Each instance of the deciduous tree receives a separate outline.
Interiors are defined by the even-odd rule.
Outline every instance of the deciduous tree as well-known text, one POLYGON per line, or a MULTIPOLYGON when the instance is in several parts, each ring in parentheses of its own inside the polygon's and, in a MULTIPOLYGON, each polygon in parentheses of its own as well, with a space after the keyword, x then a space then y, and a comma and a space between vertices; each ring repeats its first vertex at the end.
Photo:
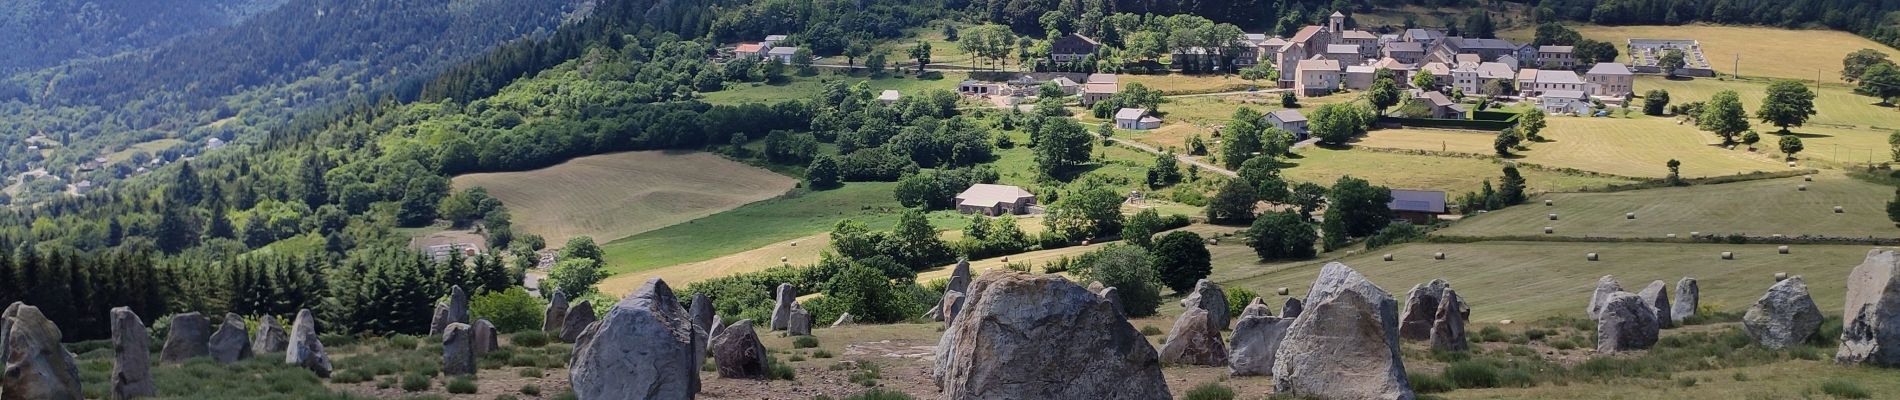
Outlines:
POLYGON ((1761 121, 1779 127, 1782 135, 1790 134, 1789 126, 1800 126, 1817 113, 1813 101, 1816 95, 1800 82, 1789 80, 1777 80, 1768 86, 1766 96, 1756 114, 1761 121))

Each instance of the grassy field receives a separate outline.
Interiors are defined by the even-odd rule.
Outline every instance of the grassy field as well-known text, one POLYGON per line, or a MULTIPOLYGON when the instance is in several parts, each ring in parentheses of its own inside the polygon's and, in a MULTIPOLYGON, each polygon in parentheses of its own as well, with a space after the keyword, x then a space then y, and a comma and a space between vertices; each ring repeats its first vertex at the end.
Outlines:
POLYGON ((1542 235, 1542 227, 1551 226, 1559 236, 1631 237, 1657 238, 1673 233, 1686 238, 1690 232, 1715 233, 1741 233, 1754 236, 1785 235, 1818 235, 1836 237, 1900 237, 1900 232, 1883 214, 1885 203, 1892 198, 1892 188, 1828 173, 1818 174, 1812 183, 1793 178, 1609 193, 1555 193, 1533 198, 1530 205, 1514 207, 1469 218, 1439 233, 1457 236, 1511 236, 1542 235), (1833 213, 1833 206, 1843 206, 1845 213, 1833 213), (1559 221, 1547 220, 1550 213, 1559 214, 1559 221), (1638 219, 1625 219, 1628 212, 1636 212, 1638 219), (1554 206, 1542 206, 1544 199, 1554 200, 1554 206), (1801 184, 1809 185, 1807 191, 1795 190, 1801 184))
POLYGON ((552 167, 518 172, 471 174, 455 177, 453 182, 457 190, 481 186, 509 207, 517 230, 544 236, 551 245, 557 246, 574 236, 591 236, 601 243, 710 215, 783 194, 795 185, 795 179, 726 159, 710 153, 681 153, 649 151, 620 153, 578 158, 552 167))
MULTIPOLYGON (((1681 175, 1687 178, 1729 175, 1757 171, 1777 171, 1787 169, 1774 156, 1737 150, 1726 150, 1713 145, 1719 139, 1687 125, 1677 125, 1672 118, 1641 117, 1615 118, 1551 117, 1543 135, 1549 142, 1532 143, 1529 150, 1520 152, 1514 157, 1525 162, 1625 176, 1659 178, 1667 175, 1666 162, 1672 158, 1682 161, 1681 175)), ((1490 133, 1425 129, 1375 130, 1357 144, 1363 146, 1494 155, 1493 143, 1495 136, 1490 133)))
POLYGON ((872 79, 861 76, 848 76, 836 75, 830 72, 821 72, 815 76, 793 76, 788 82, 780 84, 750 83, 732 85, 720 91, 699 94, 705 102, 716 104, 773 103, 789 100, 799 100, 813 98, 822 91, 826 83, 838 80, 844 80, 852 84, 869 81, 869 88, 875 92, 883 90, 897 90, 907 95, 918 93, 930 89, 955 90, 958 83, 968 76, 963 73, 945 73, 943 79, 927 80, 918 79, 913 76, 894 74, 888 77, 872 79))
MULTIPOLYGON (((1830 83, 1840 83, 1841 60, 1849 53, 1865 47, 1900 56, 1900 51, 1847 32, 1823 30, 1791 30, 1774 28, 1700 25, 1672 26, 1611 26, 1577 25, 1571 27, 1587 38, 1610 42, 1622 52, 1620 60, 1628 61, 1626 45, 1630 38, 1675 39, 1693 39, 1700 42, 1713 68, 1724 74, 1734 73, 1736 57, 1740 56, 1740 75, 1814 80, 1818 78, 1830 83)), ((1499 32, 1499 36, 1525 42, 1534 36, 1534 26, 1499 32)))
POLYGON ((123 150, 112 153, 105 156, 109 163, 115 164, 127 161, 135 154, 141 152, 145 152, 155 156, 159 151, 185 143, 183 140, 170 138, 166 138, 135 144, 123 150))
MULTIPOLYGON (((1900 110, 1877 105, 1874 98, 1854 94, 1847 89, 1833 86, 1825 86, 1816 91, 1815 106, 1818 112, 1807 126, 1792 128, 1804 141, 1807 149, 1799 156, 1852 163, 1889 161, 1891 157, 1886 140, 1893 129, 1900 129, 1900 110)), ((1762 81, 1726 81, 1713 79, 1673 80, 1645 76, 1639 78, 1636 84, 1640 92, 1652 89, 1666 89, 1674 102, 1705 101, 1721 90, 1733 90, 1739 94, 1745 109, 1752 113, 1758 107, 1765 94, 1766 83, 1762 81)), ((1774 126, 1751 120, 1754 129, 1761 133, 1766 147, 1772 148, 1773 141, 1779 138, 1771 132, 1778 130, 1774 126)))
MULTIPOLYGON (((1317 147, 1306 147, 1296 151, 1299 157, 1286 160, 1296 166, 1285 169, 1284 174, 1293 180, 1319 183, 1329 186, 1341 176, 1348 175, 1367 180, 1375 184, 1396 188, 1444 190, 1454 195, 1478 189, 1484 179, 1495 179, 1501 175, 1501 165, 1490 160, 1389 153, 1364 150, 1345 150, 1317 147)), ((1561 191, 1629 182, 1625 179, 1570 175, 1534 170, 1524 170, 1531 191, 1561 191)))

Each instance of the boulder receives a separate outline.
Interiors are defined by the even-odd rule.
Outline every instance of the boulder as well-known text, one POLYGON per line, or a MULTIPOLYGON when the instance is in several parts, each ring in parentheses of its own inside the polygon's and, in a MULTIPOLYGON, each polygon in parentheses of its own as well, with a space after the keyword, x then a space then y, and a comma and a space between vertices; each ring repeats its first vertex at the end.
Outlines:
POLYGON ((443 303, 437 303, 434 308, 431 323, 429 334, 432 336, 437 336, 443 334, 448 324, 450 324, 448 306, 443 303))
POLYGON ((565 318, 569 305, 565 294, 557 288, 551 296, 550 301, 544 312, 544 319, 542 331, 559 334, 565 326, 565 318))
POLYGON ((331 365, 328 355, 320 341, 314 316, 310 310, 302 308, 294 320, 286 353, 286 363, 308 369, 316 373, 319 377, 328 378, 331 372, 331 365))
POLYGON ((610 309, 607 315, 589 330, 585 344, 576 347, 569 374, 574 392, 582 399, 693 399, 700 390, 698 350, 706 339, 705 332, 694 325, 692 317, 666 283, 658 278, 652 278, 610 309))
POLYGON ((1346 265, 1332 261, 1324 266, 1308 294, 1305 306, 1309 309, 1292 323, 1276 354, 1273 369, 1274 393, 1328 399, 1414 399, 1400 354, 1397 302, 1386 292, 1346 265))
POLYGON ((1797 275, 1775 284, 1746 311, 1742 320, 1745 330, 1757 344, 1770 349, 1780 349, 1799 344, 1816 333, 1824 318, 1811 296, 1802 277, 1797 275))
POLYGON ((726 325, 721 316, 715 315, 715 316, 709 329, 707 330, 709 338, 718 336, 726 326, 726 325))
POLYGON ((1282 307, 1280 317, 1289 319, 1296 318, 1303 313, 1303 301, 1298 298, 1288 298, 1282 307))
MULTIPOLYGON (((37 307, 15 302, 0 314, 0 357, 3 357, 4 374, 0 374, 0 400, 80 400, 83 396, 77 362, 72 354, 60 342, 63 336, 59 328, 44 316, 37 307)), ((148 375, 144 380, 148 388, 151 382, 148 375)))
POLYGON ((1590 302, 1587 306, 1586 310, 1590 318, 1594 319, 1598 318, 1605 303, 1612 294, 1623 291, 1622 287, 1620 286, 1612 275, 1605 275, 1598 280, 1590 302))
POLYGON ((1220 329, 1209 321, 1212 313, 1199 308, 1189 308, 1178 317, 1160 350, 1160 358, 1162 362, 1172 364, 1212 366, 1222 366, 1227 364, 1227 349, 1221 337, 1220 329))
POLYGON ((961 311, 965 301, 965 293, 958 291, 948 291, 942 298, 938 307, 946 326, 952 324, 961 311))
POLYGON ((1864 364, 1889 367, 1900 366, 1900 278, 1900 258, 1892 249, 1876 249, 1869 252, 1862 263, 1854 268, 1847 277, 1845 303, 1843 310, 1843 330, 1835 359, 1840 364, 1864 364))
POLYGON ((1229 323, 1228 306, 1224 290, 1217 284, 1205 279, 1201 279, 1196 283, 1195 287, 1181 303, 1187 309, 1199 309, 1208 311, 1207 322, 1219 331, 1228 329, 1229 323))
POLYGON ((209 339, 207 347, 210 356, 220 363, 228 364, 252 357, 253 353, 248 339, 249 333, 242 317, 234 313, 227 313, 216 332, 209 339))
POLYGON ((716 312, 710 298, 703 293, 695 293, 692 298, 690 310, 693 317, 694 324, 701 329, 709 331, 716 312))
POLYGON ((1625 292, 1614 292, 1605 300, 1597 318, 1597 352, 1608 353, 1648 349, 1658 341, 1661 326, 1650 305, 1640 296, 1625 292))
POLYGON ((839 327, 853 324, 855 320, 850 313, 846 312, 841 314, 840 317, 831 324, 830 327, 835 328, 839 327))
POLYGON ((1439 308, 1440 299, 1445 291, 1449 288, 1449 283, 1441 279, 1435 279, 1429 282, 1415 285, 1408 291, 1407 299, 1400 318, 1399 332, 1401 339, 1419 341, 1430 340, 1435 316, 1439 308))
POLYGON ((756 333, 751 320, 741 320, 727 327, 711 340, 709 347, 716 364, 718 376, 722 378, 745 379, 767 379, 767 353, 756 333))
POLYGON ((1685 319, 1696 314, 1699 307, 1699 289, 1698 282, 1695 278, 1683 277, 1678 282, 1674 290, 1675 294, 1672 298, 1670 317, 1673 325, 1681 325, 1685 319))
POLYGON ((1229 371, 1231 376, 1260 376, 1271 375, 1276 353, 1295 319, 1275 317, 1264 313, 1265 305, 1260 303, 1261 313, 1255 313, 1256 306, 1250 305, 1247 312, 1243 313, 1234 327, 1229 358, 1229 371))
POLYGON ((475 333, 472 325, 457 322, 449 324, 442 334, 443 340, 442 371, 445 375, 471 375, 477 373, 477 367, 475 350, 476 342, 475 333))
POLYGON ((795 288, 787 283, 781 283, 776 290, 774 311, 770 323, 770 330, 774 331, 787 330, 792 306, 796 301, 797 293, 795 288))
POLYGON ((1125 316, 1125 309, 1119 294, 1119 289, 1112 287, 1108 287, 1098 291, 1098 296, 1109 302, 1114 310, 1125 316))
POLYGON ((792 310, 788 321, 787 332, 788 336, 810 336, 813 323, 813 316, 801 306, 793 302, 792 310))
POLYGON ((486 354, 499 348, 499 333, 497 329, 491 322, 486 319, 477 319, 471 327, 473 331, 474 339, 473 354, 478 357, 486 354))
POLYGON ((253 354, 263 354, 284 352, 288 343, 287 332, 275 317, 270 315, 265 315, 260 321, 251 343, 253 354))
POLYGON ((182 363, 191 358, 205 356, 210 353, 207 347, 212 332, 207 318, 197 312, 174 315, 170 321, 166 340, 161 351, 160 358, 161 362, 176 364, 182 363))
POLYGON ((594 308, 588 299, 575 304, 566 311, 560 335, 561 341, 574 344, 588 325, 594 323, 597 319, 594 308))
POLYGON ((954 267, 948 281, 946 288, 946 292, 953 291, 961 293, 968 293, 968 286, 972 279, 972 273, 970 263, 966 260, 960 260, 954 267))
POLYGON ((1000 271, 983 275, 972 282, 963 315, 945 331, 939 343, 934 377, 943 391, 942 400, 989 399, 1171 399, 1154 347, 1105 299, 1057 275, 1034 275, 1011 271, 1000 271))
POLYGON ((1239 318, 1246 318, 1252 316, 1273 316, 1270 306, 1268 306, 1263 298, 1254 297, 1244 309, 1239 318))
POLYGON ((1467 312, 1461 299, 1452 288, 1445 288, 1439 300, 1439 307, 1434 316, 1429 335, 1429 339, 1433 349, 1444 351, 1467 351, 1469 346, 1466 333, 1467 312))
POLYGON ((111 374, 112 399, 127 399, 139 397, 151 397, 156 395, 156 386, 150 374, 149 332, 139 317, 127 307, 118 307, 110 310, 114 362, 111 374))
POLYGON ((1673 310, 1668 294, 1666 283, 1657 279, 1641 290, 1638 294, 1656 317, 1659 325, 1665 328, 1673 326, 1674 319, 1670 316, 1673 310))

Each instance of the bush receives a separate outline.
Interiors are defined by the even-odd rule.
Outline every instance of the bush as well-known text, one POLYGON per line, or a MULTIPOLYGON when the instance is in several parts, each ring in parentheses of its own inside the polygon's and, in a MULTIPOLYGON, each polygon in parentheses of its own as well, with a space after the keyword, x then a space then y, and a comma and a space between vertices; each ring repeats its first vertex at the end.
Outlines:
POLYGON ((1199 385, 1188 391, 1185 398, 1188 400, 1231 400, 1235 398, 1235 393, 1231 388, 1212 382, 1199 385))
POLYGON ((429 389, 431 385, 432 376, 420 373, 411 373, 404 376, 401 381, 401 387, 404 391, 413 392, 423 391, 429 389))
POLYGON ((1127 316, 1139 318, 1154 315, 1161 302, 1160 283, 1148 253, 1139 247, 1127 245, 1111 245, 1104 249, 1083 257, 1092 258, 1094 262, 1083 262, 1082 265, 1093 265, 1082 274, 1088 279, 1102 282, 1105 287, 1115 287, 1122 300, 1124 311, 1127 316))
POLYGON ((810 336, 800 336, 793 339, 793 348, 797 349, 808 348, 814 348, 819 346, 819 341, 816 337, 810 336))
POLYGON ((536 367, 526 367, 518 370, 518 376, 524 378, 541 378, 545 375, 545 371, 543 369, 536 367))
POLYGON ((521 347, 528 348, 539 348, 547 345, 551 340, 549 333, 541 331, 537 329, 518 332, 511 336, 511 344, 521 347))
POLYGON ((1258 294, 1246 288, 1235 287, 1227 290, 1226 295, 1229 312, 1230 317, 1238 318, 1254 298, 1259 297, 1258 294))
POLYGON ((1161 335, 1166 333, 1159 328, 1152 325, 1145 325, 1140 329, 1140 333, 1145 336, 1152 336, 1161 335))
POLYGON ((887 391, 874 388, 862 393, 848 397, 842 400, 911 400, 914 398, 901 392, 887 391))
POLYGON ((519 390, 519 392, 525 395, 532 396, 538 396, 541 394, 541 390, 539 386, 534 384, 524 384, 519 390))
POLYGON ((1311 258, 1317 254, 1313 244, 1320 239, 1312 223, 1300 214, 1291 212, 1280 213, 1268 213, 1255 220, 1246 234, 1252 247, 1259 258, 1263 260, 1290 259, 1302 259, 1311 258))
POLYGON ((472 379, 466 376, 453 378, 446 386, 446 390, 450 393, 455 394, 472 394, 477 392, 478 387, 472 379))
POLYGON ((1366 248, 1370 250, 1392 245, 1410 242, 1423 237, 1425 232, 1421 227, 1405 222, 1397 222, 1388 225, 1365 241, 1366 248))
POLYGON ((1445 379, 1458 388, 1494 388, 1500 386, 1499 372, 1497 368, 1488 362, 1476 361, 1460 361, 1448 365, 1443 374, 1445 379))
POLYGON ((416 337, 408 335, 398 334, 389 337, 386 342, 390 349, 397 350, 411 350, 416 348, 420 342, 416 337))
POLYGON ((819 349, 812 352, 812 357, 817 358, 824 359, 833 358, 834 356, 833 354, 823 349, 819 349))
POLYGON ((1871 393, 1856 382, 1851 380, 1840 378, 1833 378, 1821 384, 1821 391, 1826 394, 1839 398, 1850 399, 1864 399, 1871 398, 1871 393))
POLYGON ((1421 394, 1449 392, 1457 388, 1452 383, 1436 375, 1432 375, 1415 373, 1408 373, 1408 380, 1411 384, 1414 391, 1421 394))
POLYGON ((366 382, 374 378, 366 372, 358 369, 348 369, 335 372, 330 379, 331 383, 342 384, 350 384, 366 382))
POLYGON ((469 305, 470 313, 474 318, 485 319, 493 323, 498 331, 504 333, 537 330, 541 327, 544 315, 543 310, 546 306, 541 300, 530 294, 523 287, 512 287, 507 290, 499 292, 485 292, 472 297, 469 305))

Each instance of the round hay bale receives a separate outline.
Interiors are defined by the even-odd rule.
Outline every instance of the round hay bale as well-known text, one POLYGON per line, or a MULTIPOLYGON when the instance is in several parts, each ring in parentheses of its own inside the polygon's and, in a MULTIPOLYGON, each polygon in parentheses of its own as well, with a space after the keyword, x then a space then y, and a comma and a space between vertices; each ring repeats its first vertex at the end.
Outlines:
POLYGON ((1549 220, 1558 220, 1558 214, 1554 213, 1551 213, 1547 215, 1549 220))
POLYGON ((1793 161, 1786 162, 1789 167, 1796 167, 1797 165, 1797 163, 1793 161))
POLYGON ((1215 245, 1219 245, 1219 238, 1210 238, 1209 240, 1210 244, 1215 245))
POLYGON ((1778 282, 1782 281, 1788 278, 1787 273, 1783 272, 1779 272, 1774 274, 1774 281, 1778 282))
POLYGON ((1549 199, 1545 200, 1544 201, 1544 205, 1549 206, 1553 206, 1553 200, 1547 200, 1549 199))
POLYGON ((1666 234, 1666 238, 1668 238, 1672 239, 1677 238, 1677 234, 1671 233, 1670 234, 1666 234))
POLYGON ((1514 320, 1506 319, 1505 320, 1501 320, 1500 319, 1499 324, 1504 325, 1509 325, 1514 323, 1514 320))
POLYGON ((1726 260, 1734 260, 1734 254, 1728 251, 1720 252, 1721 259, 1726 260))
POLYGON ((1803 184, 1804 185, 1798 185, 1797 190, 1800 191, 1806 191, 1807 189, 1807 185, 1803 184))
POLYGON ((1844 213, 1844 208, 1841 206, 1834 206, 1833 208, 1833 212, 1836 213, 1844 213))
POLYGON ((1446 258, 1446 254, 1443 252, 1436 252, 1434 255, 1434 259, 1441 260, 1447 259, 1446 258))
POLYGON ((1352 256, 1357 254, 1357 251, 1355 250, 1350 250, 1346 252, 1347 256, 1352 256))
POLYGON ((1699 237, 1701 232, 1697 231, 1691 231, 1690 234, 1691 238, 1699 237))
POLYGON ((1626 219, 1630 219, 1631 220, 1636 219, 1636 214, 1632 212, 1630 212, 1625 215, 1626 219))
POLYGON ((1288 288, 1286 287, 1280 287, 1275 291, 1279 295, 1288 295, 1290 292, 1288 288))
POLYGON ((1589 261, 1599 261, 1600 258, 1598 253, 1597 253, 1591 252, 1593 253, 1587 253, 1585 258, 1589 261))
POLYGON ((1778 246, 1777 250, 1779 254, 1790 254, 1790 247, 1785 245, 1781 245, 1783 246, 1778 246))
POLYGON ((1553 234, 1554 232, 1554 228, 1548 226, 1543 228, 1544 233, 1547 234, 1553 234))
POLYGON ((1783 235, 1779 234, 1775 234, 1771 235, 1771 238, 1776 239, 1782 239, 1783 237, 1783 235))
POLYGON ((798 244, 798 242, 794 241, 789 243, 791 247, 796 247, 798 244))
POLYGON ((782 256, 780 261, 783 263, 788 262, 790 258, 782 256))
POLYGON ((1394 260, 1394 256, 1392 254, 1388 253, 1382 256, 1383 260, 1388 262, 1394 260))
POLYGON ((1811 175, 1804 175, 1804 181, 1806 181, 1810 182, 1813 180, 1813 176, 1811 175))
POLYGON ((1480 214, 1484 214, 1488 213, 1488 210, 1480 210, 1476 213, 1480 214))
POLYGON ((1009 258, 1008 256, 1004 256, 1002 257, 1001 257, 1000 261, 1005 263, 1009 262, 1009 258))

